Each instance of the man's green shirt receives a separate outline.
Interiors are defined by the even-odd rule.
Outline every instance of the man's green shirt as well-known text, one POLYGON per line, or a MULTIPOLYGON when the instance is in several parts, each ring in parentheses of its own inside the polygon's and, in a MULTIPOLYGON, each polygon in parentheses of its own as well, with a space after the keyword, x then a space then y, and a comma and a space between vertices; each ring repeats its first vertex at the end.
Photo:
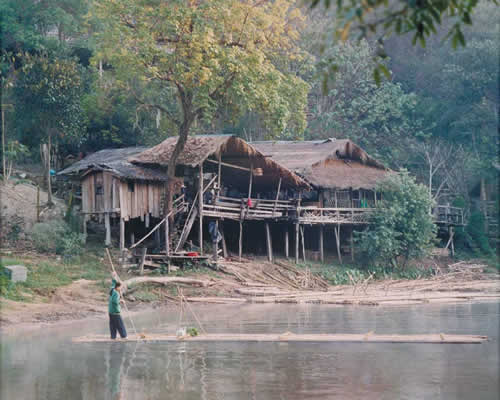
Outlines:
POLYGON ((113 278, 112 282, 108 306, 108 310, 110 314, 120 314, 121 312, 120 299, 120 295, 116 289, 115 291, 116 284, 116 280, 114 279, 113 278))

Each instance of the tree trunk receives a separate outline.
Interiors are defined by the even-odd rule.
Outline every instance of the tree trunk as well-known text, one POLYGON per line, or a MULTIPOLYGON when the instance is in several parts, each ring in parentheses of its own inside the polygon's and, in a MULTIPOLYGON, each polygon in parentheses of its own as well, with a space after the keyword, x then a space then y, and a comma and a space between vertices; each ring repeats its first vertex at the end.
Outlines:
POLYGON ((52 197, 51 178, 50 170, 52 169, 50 168, 51 162, 51 138, 52 134, 50 133, 49 132, 48 137, 47 156, 46 160, 47 166, 46 171, 47 169, 47 195, 48 195, 47 199, 47 204, 49 207, 53 205, 52 197))
MULTIPOLYGON (((168 215, 173 208, 173 198, 175 186, 175 172, 178 158, 184 149, 189 134, 190 128, 194 120, 192 113, 185 110, 184 113, 184 119, 179 129, 179 134, 177 142, 168 164, 166 191, 165 215, 168 215)), ((174 226, 173 214, 169 218, 171 227, 174 226)))

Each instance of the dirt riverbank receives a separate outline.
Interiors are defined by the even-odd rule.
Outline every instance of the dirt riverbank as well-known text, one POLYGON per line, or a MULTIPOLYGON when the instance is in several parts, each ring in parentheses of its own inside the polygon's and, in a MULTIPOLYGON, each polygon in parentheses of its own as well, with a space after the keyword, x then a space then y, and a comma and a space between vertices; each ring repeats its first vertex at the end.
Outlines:
MULTIPOLYGON (((217 272, 211 271, 192 273, 188 277, 168 278, 163 282, 157 277, 151 277, 157 281, 130 285, 126 297, 131 312, 135 313, 161 306, 176 307, 179 300, 179 290, 192 303, 214 304, 257 303, 299 303, 332 304, 340 306, 399 306, 419 304, 500 301, 500 280, 498 274, 484 272, 481 265, 462 262, 453 264, 446 271, 424 279, 406 280, 381 280, 374 282, 370 279, 353 281, 348 285, 329 286, 326 281, 311 274, 307 269, 297 268, 288 263, 270 264, 261 260, 251 263, 246 262, 224 261, 217 272), (149 301, 140 300, 139 291, 152 295, 149 301)), ((107 310, 107 294, 101 282, 79 278, 68 285, 62 286, 45 296, 39 296, 28 302, 0 299, 1 311, 0 319, 2 332, 37 328, 54 324, 65 324, 88 318, 105 318, 107 310)), ((122 279, 127 280, 124 272, 122 279)))

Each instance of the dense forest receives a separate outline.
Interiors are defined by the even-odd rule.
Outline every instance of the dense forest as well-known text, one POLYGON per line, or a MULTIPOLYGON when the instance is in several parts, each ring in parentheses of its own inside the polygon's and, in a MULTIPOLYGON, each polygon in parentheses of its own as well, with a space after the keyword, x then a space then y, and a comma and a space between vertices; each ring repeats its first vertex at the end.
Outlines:
POLYGON ((458 45, 446 34, 455 28, 453 20, 444 20, 424 42, 415 44, 412 33, 388 36, 381 53, 380 42, 372 36, 335 39, 335 9, 295 7, 292 1, 275 1, 262 10, 243 8, 244 2, 213 1, 195 9, 180 1, 178 7, 154 8, 154 1, 101 2, 90 0, 2 0, 0 4, 2 48, 1 58, 2 118, 7 170, 9 163, 39 162, 45 156, 41 142, 51 147, 53 169, 61 168, 68 156, 78 157, 103 148, 158 144, 164 138, 182 133, 228 133, 250 140, 274 139, 313 140, 328 138, 350 138, 393 169, 407 168, 419 181, 431 186, 434 200, 472 208, 473 200, 488 192, 495 195, 494 183, 498 173, 498 39, 500 12, 494 2, 482 1, 473 10, 473 24, 463 26, 457 40, 465 45, 458 45), (187 18, 192 21, 189 35, 181 29, 176 40, 160 37, 164 31, 178 29, 187 18), (244 49, 239 45, 245 40, 253 45, 244 49), (386 75, 377 76, 381 65, 386 75), (188 43, 177 53, 179 43, 188 43), (157 52, 162 39, 165 45, 157 52))

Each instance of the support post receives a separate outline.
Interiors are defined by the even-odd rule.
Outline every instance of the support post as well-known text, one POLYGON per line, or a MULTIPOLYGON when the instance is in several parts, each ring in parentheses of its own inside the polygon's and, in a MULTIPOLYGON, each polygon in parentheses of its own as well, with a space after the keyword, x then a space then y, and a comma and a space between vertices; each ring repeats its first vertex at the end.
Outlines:
POLYGON ((218 159, 218 174, 217 178, 218 188, 220 192, 221 186, 221 152, 219 152, 218 159))
POLYGON ((351 254, 351 261, 354 261, 354 246, 353 231, 353 227, 351 228, 350 237, 351 254))
POLYGON ((239 228, 240 228, 239 233, 239 253, 238 251, 239 256, 239 260, 241 263, 242 253, 242 237, 243 233, 242 226, 242 222, 240 219, 239 228))
POLYGON ((110 213, 108 212, 106 213, 105 214, 105 229, 106 233, 105 240, 105 244, 106 246, 110 246, 111 244, 111 236, 110 217, 110 213))
POLYGON ((226 258, 228 257, 227 247, 226 244, 224 232, 223 228, 223 224, 221 224, 221 227, 220 232, 222 237, 222 241, 223 257, 226 258))
POLYGON ((248 195, 248 199, 252 198, 251 197, 252 192, 253 176, 253 163, 251 163, 250 174, 249 184, 248 195))
POLYGON ((285 232, 285 256, 288 260, 289 256, 289 230, 287 225, 285 232))
POLYGON ((144 266, 147 252, 147 248, 145 247, 141 249, 142 251, 141 255, 141 259, 139 269, 140 276, 144 274, 144 266))
POLYGON ((269 224, 268 222, 265 222, 266 239, 267 249, 268 261, 270 262, 274 261, 273 260, 272 241, 269 224))
POLYGON ((135 235, 132 231, 130 234, 130 244, 132 247, 135 243, 135 235))
POLYGON ((83 217, 83 233, 85 240, 86 243, 87 235, 87 221, 88 215, 85 214, 83 217))
POLYGON ((156 247, 159 248, 161 247, 161 238, 160 229, 156 229, 154 235, 155 235, 155 239, 156 247))
POLYGON ((169 218, 165 218, 165 248, 166 256, 169 257, 170 255, 170 251, 169 224, 169 218))
POLYGON ((123 218, 120 218, 120 250, 123 251, 125 247, 125 222, 123 218))
POLYGON ((295 261, 297 265, 299 261, 299 225, 297 222, 295 225, 295 261))
POLYGON ((203 163, 200 163, 199 170, 199 194, 198 198, 199 218, 199 230, 198 234, 199 236, 199 240, 200 254, 203 254, 203 163))
POLYGON ((323 225, 320 225, 319 230, 319 244, 320 260, 323 264, 324 260, 324 236, 323 238, 324 233, 324 229, 323 225))
POLYGON ((215 222, 215 241, 214 239, 212 243, 213 245, 213 260, 216 262, 218 258, 218 238, 219 226, 219 222, 217 219, 215 222))
POLYGON ((342 263, 341 253, 340 244, 340 224, 337 224, 337 225, 334 229, 336 241, 337 253, 339 262, 342 263))
POLYGON ((300 228, 300 230, 302 241, 302 248, 303 258, 304 264, 306 261, 305 244, 304 226, 303 224, 300 228))
MULTIPOLYGON (((36 221, 39 222, 40 222, 40 187, 38 184, 37 189, 37 199, 36 212, 37 217, 36 221)), ((5 157, 4 158, 5 160, 5 157)))
POLYGON ((279 180, 277 192, 273 208, 273 212, 272 215, 274 217, 277 204, 277 202, 279 198, 280 191, 282 180, 281 176, 279 179, 279 180))

